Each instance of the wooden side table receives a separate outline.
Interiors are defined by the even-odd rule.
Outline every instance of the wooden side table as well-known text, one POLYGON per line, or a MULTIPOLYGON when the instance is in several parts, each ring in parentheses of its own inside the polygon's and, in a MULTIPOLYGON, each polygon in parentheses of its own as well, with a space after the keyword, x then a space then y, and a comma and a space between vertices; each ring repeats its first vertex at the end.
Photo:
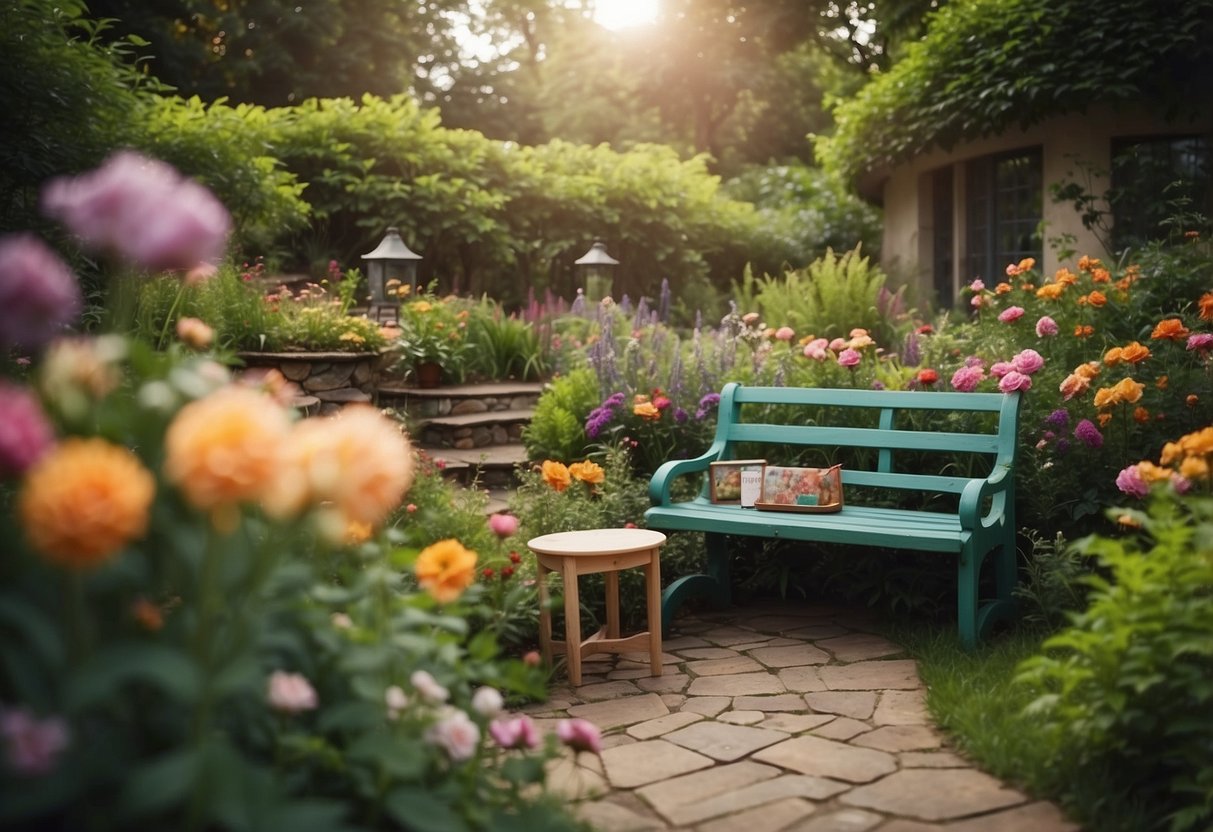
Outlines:
POLYGON ((532 539, 527 544, 538 560, 538 583, 540 603, 540 640, 543 658, 550 664, 554 649, 567 655, 569 681, 575 686, 581 684, 581 662, 584 657, 596 653, 625 653, 648 647, 652 676, 661 676, 661 598, 659 549, 666 539, 663 533, 645 529, 598 529, 550 534, 532 539), (619 570, 642 566, 645 570, 648 631, 625 638, 620 638, 619 570), (606 591, 606 625, 583 641, 581 637, 578 576, 604 572, 606 591), (564 641, 553 641, 546 577, 548 571, 561 573, 564 585, 565 637, 564 641))

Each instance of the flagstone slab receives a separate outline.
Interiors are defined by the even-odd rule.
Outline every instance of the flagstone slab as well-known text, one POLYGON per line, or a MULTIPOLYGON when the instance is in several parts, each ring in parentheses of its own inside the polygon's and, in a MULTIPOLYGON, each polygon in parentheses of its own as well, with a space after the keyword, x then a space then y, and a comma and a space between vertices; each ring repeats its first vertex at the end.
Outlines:
POLYGON ((819 669, 819 676, 830 690, 867 690, 918 689, 921 685, 915 660, 873 660, 841 666, 826 666, 819 669))
MULTIPOLYGON (((945 828, 944 826, 936 824, 903 819, 894 819, 884 826, 880 828, 879 832, 944 832, 945 828)), ((1027 829, 1023 832, 1029 832, 1027 829)))
POLYGON ((785 631, 784 635, 814 641, 844 635, 851 631, 846 628, 834 623, 816 623, 785 631))
POLYGON ((686 662, 685 668, 688 672, 698 677, 748 673, 764 670, 763 666, 753 659, 739 654, 737 657, 686 662))
POLYGON ((657 693, 680 693, 685 689, 691 678, 685 674, 679 673, 670 673, 657 677, 651 676, 637 680, 635 684, 639 688, 645 691, 657 693))
POLYGON ((669 710, 657 694, 650 693, 636 696, 630 696, 601 702, 578 705, 570 707, 567 712, 570 717, 587 719, 593 723, 602 731, 645 721, 668 714, 669 710))
POLYGON ((918 751, 939 748, 942 744, 941 737, 929 727, 920 725, 898 725, 881 727, 858 736, 853 741, 854 745, 893 752, 918 751))
POLYGON ((823 691, 827 689, 825 684, 821 679, 817 668, 810 666, 806 667, 793 667, 780 670, 777 676, 789 691, 802 693, 823 691))
POLYGON ((877 693, 869 691, 828 691, 808 693, 804 698, 808 705, 816 712, 834 714, 861 720, 869 719, 875 711, 877 699, 877 693))
POLYGON ((925 690, 889 690, 882 694, 872 719, 877 726, 890 725, 911 725, 928 724, 930 720, 925 701, 925 690))
POLYGON ((717 721, 707 721, 696 723, 663 736, 665 740, 724 762, 733 762, 757 750, 787 739, 789 735, 776 731, 717 721))
POLYGON ((839 797, 843 803, 895 815, 928 821, 944 821, 1017 805, 1027 801, 1023 794, 1004 785, 995 778, 974 769, 903 769, 877 782, 856 788, 839 797))
POLYGON ((742 761, 676 777, 639 788, 636 792, 644 801, 664 817, 668 817, 678 807, 703 800, 705 796, 719 794, 725 791, 741 789, 751 784, 778 777, 781 773, 778 768, 749 761, 742 761))
POLYGON ((666 706, 672 710, 677 710, 682 708, 687 699, 686 695, 666 693, 660 695, 661 700, 666 706))
MULTIPOLYGON (((793 827, 794 832, 865 832, 874 828, 885 820, 883 816, 860 809, 844 809, 813 817, 806 822, 793 827)), ((881 827, 882 832, 888 827, 881 827)))
POLYGON ((545 767, 547 775, 546 786, 547 790, 570 801, 584 800, 604 796, 609 790, 608 784, 601 774, 578 765, 572 758, 561 757, 553 760, 545 767))
POLYGON ((735 627, 716 627, 698 634, 704 639, 718 646, 729 647, 740 644, 769 641, 773 636, 761 634, 752 630, 735 627))
POLYGON ((616 747, 633 743, 638 740, 624 733, 613 733, 602 738, 600 747, 603 749, 616 747))
POLYGON ((872 729, 870 725, 864 722, 845 717, 838 717, 811 732, 815 735, 828 739, 843 741, 849 740, 872 729))
POLYGON ((587 823, 600 832, 647 832, 666 828, 665 824, 658 819, 646 817, 608 800, 582 803, 576 807, 575 812, 578 818, 587 823))
MULTIPOLYGON (((619 654, 620 663, 634 663, 646 666, 650 666, 650 654, 646 651, 634 651, 619 654)), ((661 664, 670 664, 682 661, 679 657, 669 652, 667 647, 667 651, 659 654, 661 664)), ((661 647, 665 648, 664 643, 661 647)))
POLYGON ((880 636, 867 633, 852 633, 836 637, 817 641, 817 646, 830 652, 837 660, 849 663, 905 653, 904 648, 880 636))
POLYGON ((800 773, 854 783, 866 783, 894 772, 897 767, 896 758, 885 752, 872 749, 856 748, 846 744, 809 735, 792 738, 762 750, 753 755, 754 760, 791 769, 800 773))
POLYGON ((750 710, 733 710, 721 714, 717 717, 717 721, 737 725, 751 725, 762 722, 765 718, 766 714, 762 711, 750 710))
POLYGON ((651 676, 651 669, 647 667, 641 668, 614 670, 606 675, 607 681, 635 680, 651 676))
POLYGON ((592 702, 628 696, 639 693, 637 686, 629 681, 613 681, 590 685, 583 685, 577 689, 578 697, 587 702, 592 702))
POLYGON ((775 632, 787 635, 785 631, 805 626, 815 621, 815 616, 795 613, 797 614, 773 614, 759 615, 743 619, 745 625, 758 632, 765 633, 775 632))
POLYGON ((786 798, 702 824, 697 827, 698 832, 736 832, 741 829, 747 832, 778 832, 815 811, 815 806, 810 802, 800 798, 786 798))
POLYGON ((946 751, 911 751, 898 755, 903 768, 951 768, 970 767, 970 763, 959 755, 946 751))
POLYGON ((763 722, 762 727, 785 732, 791 734, 797 734, 817 728, 835 719, 832 715, 810 714, 776 713, 767 716, 763 722))
POLYGON ((829 654, 809 644, 803 643, 780 646, 766 646, 750 650, 749 655, 768 667, 777 668, 795 667, 824 664, 830 660, 829 654))
MULTIPOLYGON (((685 803, 670 811, 668 818, 677 826, 687 826, 723 815, 727 815, 758 806, 789 798, 823 800, 847 788, 845 784, 814 777, 799 775, 784 775, 735 789, 725 789, 713 795, 706 795, 698 801, 685 803)), ((735 825, 734 829, 746 829, 735 825)))
POLYGON ((684 658, 690 660, 715 660, 735 658, 741 657, 741 654, 735 650, 728 648, 707 646, 705 647, 698 647, 689 649, 679 650, 678 654, 684 658))
POLYGON ((717 676, 706 676, 694 679, 686 692, 692 696, 738 696, 783 693, 787 690, 776 677, 765 672, 753 673, 732 674, 717 676))
POLYGON ((732 705, 732 698, 725 696, 695 696, 687 698, 681 710, 701 714, 708 717, 714 717, 732 705))
POLYGON ((677 712, 632 726, 627 729, 627 734, 638 740, 645 740, 654 738, 682 728, 704 719, 704 715, 686 712, 677 712))
POLYGON ((733 699, 733 708, 737 710, 757 710, 765 712, 802 712, 806 710, 803 696, 795 693, 754 696, 739 696, 733 699))
POLYGON ((713 759, 662 739, 653 739, 604 750, 601 756, 608 780, 614 788, 633 788, 712 766, 713 759))
POLYGON ((952 823, 947 826, 948 832, 1022 832, 1027 829, 1033 832, 1079 832, 1080 827, 1066 819, 1064 815, 1056 805, 1043 801, 995 813, 952 823))
POLYGON ((664 650, 671 652, 680 652, 687 649, 709 647, 710 643, 696 636, 681 636, 663 640, 662 646, 664 650))

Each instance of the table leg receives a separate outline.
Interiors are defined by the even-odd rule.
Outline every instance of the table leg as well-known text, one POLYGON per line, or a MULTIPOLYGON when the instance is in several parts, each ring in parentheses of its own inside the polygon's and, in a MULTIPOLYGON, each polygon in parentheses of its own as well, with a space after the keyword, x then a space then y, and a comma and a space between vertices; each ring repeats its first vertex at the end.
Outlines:
POLYGON ((562 575, 564 580, 565 638, 568 674, 570 682, 573 686, 581 686, 581 646, 580 609, 578 593, 578 579, 575 559, 571 557, 562 558, 562 575))
POLYGON ((553 637, 549 594, 547 586, 546 575, 549 570, 540 563, 537 569, 537 583, 540 613, 539 620, 539 635, 541 654, 546 667, 550 667, 553 659, 552 641, 553 637))
POLYGON ((606 636, 613 639, 620 637, 620 610, 619 573, 615 571, 609 571, 604 574, 606 613, 606 636))
POLYGON ((645 566, 647 597, 647 610, 650 645, 650 654, 651 672, 653 676, 661 676, 663 671, 662 658, 661 584, 658 547, 652 550, 650 563, 645 566))

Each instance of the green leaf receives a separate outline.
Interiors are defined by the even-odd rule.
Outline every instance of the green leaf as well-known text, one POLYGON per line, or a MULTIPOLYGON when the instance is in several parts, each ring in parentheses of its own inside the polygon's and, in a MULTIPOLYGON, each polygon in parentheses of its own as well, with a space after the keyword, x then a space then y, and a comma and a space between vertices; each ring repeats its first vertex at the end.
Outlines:
POLYGON ((418 832, 462 832, 469 828, 466 822, 447 804, 439 800, 429 792, 414 788, 400 788, 392 791, 385 800, 385 808, 389 815, 408 829, 418 832))
POLYGON ((138 682, 153 686, 181 705, 189 705, 196 699, 200 682, 196 667, 187 655, 163 645, 134 642, 121 642, 99 650, 72 678, 68 686, 67 706, 70 711, 80 711, 97 705, 117 695, 124 686, 138 682))
POLYGON ((124 777, 125 783, 119 802, 119 811, 124 817, 135 818, 164 811, 184 801, 196 783, 202 758, 200 750, 196 748, 180 748, 134 768, 124 777))
POLYGON ((384 730, 366 735, 357 741, 349 750, 349 757, 383 770, 386 774, 404 781, 416 781, 425 773, 428 763, 428 756, 423 746, 416 742, 403 741, 384 730))

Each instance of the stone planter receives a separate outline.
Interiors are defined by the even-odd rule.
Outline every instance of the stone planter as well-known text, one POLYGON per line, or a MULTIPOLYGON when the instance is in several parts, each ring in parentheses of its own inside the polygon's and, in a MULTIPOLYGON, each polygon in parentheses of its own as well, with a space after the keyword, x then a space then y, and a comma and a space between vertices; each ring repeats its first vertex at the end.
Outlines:
POLYGON ((381 354, 376 352, 347 353, 343 352, 241 352, 236 355, 245 363, 247 370, 266 368, 276 369, 288 380, 299 386, 300 393, 294 404, 309 415, 327 415, 339 411, 344 405, 356 403, 374 403, 382 359, 381 354))

